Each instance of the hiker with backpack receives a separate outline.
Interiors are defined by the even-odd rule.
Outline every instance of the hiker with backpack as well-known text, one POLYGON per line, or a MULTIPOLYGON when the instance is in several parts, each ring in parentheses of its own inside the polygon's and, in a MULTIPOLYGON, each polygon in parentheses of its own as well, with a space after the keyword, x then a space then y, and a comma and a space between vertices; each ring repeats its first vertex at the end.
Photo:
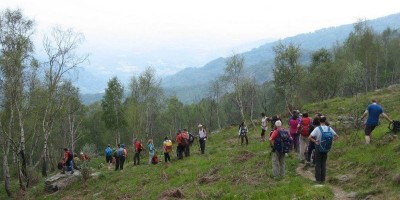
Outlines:
POLYGON ((279 178, 285 176, 285 154, 289 152, 291 148, 292 139, 288 131, 284 130, 282 127, 282 122, 278 120, 278 121, 275 122, 275 129, 271 135, 269 139, 272 149, 272 162, 273 174, 275 178, 279 178))
POLYGON ((246 145, 248 145, 248 139, 247 132, 248 134, 248 129, 244 122, 242 122, 239 127, 239 137, 241 140, 241 144, 242 146, 245 138, 246 141, 246 145))
POLYGON ((106 163, 108 163, 108 167, 109 171, 111 169, 112 161, 112 151, 113 153, 111 146, 110 148, 110 144, 108 144, 107 148, 105 150, 106 159, 106 163))
POLYGON ((119 150, 121 147, 121 145, 119 144, 117 144, 117 148, 114 153, 113 155, 115 159, 115 171, 119 170, 120 168, 120 161, 119 150))
POLYGON ((143 149, 143 145, 142 145, 140 140, 139 139, 135 139, 134 150, 135 148, 134 161, 134 165, 140 165, 140 154, 143 149))
POLYGON ((204 154, 205 150, 205 145, 207 137, 207 133, 205 129, 203 128, 202 124, 199 124, 198 127, 198 132, 199 138, 200 148, 201 154, 204 154))
POLYGON ((267 125, 268 117, 266 117, 266 115, 263 111, 261 114, 262 118, 261 119, 261 142, 264 142, 266 140, 265 136, 267 129, 267 125))
POLYGON ((300 122, 298 126, 298 132, 300 133, 299 140, 299 159, 301 163, 305 163, 306 157, 307 145, 309 142, 308 137, 310 134, 310 129, 312 122, 311 118, 308 117, 308 113, 304 112, 302 116, 300 122))
POLYGON ((370 138, 372 132, 379 123, 379 118, 381 115, 391 123, 393 123, 393 120, 388 117, 384 112, 382 107, 378 104, 376 99, 373 99, 372 102, 367 108, 361 117, 361 119, 362 121, 364 117, 368 115, 367 121, 365 123, 365 140, 367 145, 370 144, 371 138, 371 136, 370 138))
MULTIPOLYGON (((306 166, 314 166, 315 164, 315 154, 313 157, 313 152, 315 149, 315 143, 310 140, 308 144, 306 156, 306 166), (312 158, 312 162, 311 160, 312 158)), ((311 126, 310 124, 309 133, 310 135, 311 133, 315 128, 316 127, 320 126, 320 116, 318 115, 316 115, 313 120, 311 126)), ((328 125, 327 122, 324 124, 328 125)), ((316 139, 315 137, 314 139, 316 139)))
POLYGON ((326 167, 327 155, 331 148, 333 140, 338 138, 338 136, 334 130, 330 127, 326 125, 327 120, 325 116, 321 116, 320 119, 320 126, 316 127, 311 133, 309 137, 309 140, 315 143, 315 175, 316 181, 319 185, 320 184, 324 183, 326 175, 326 167))
POLYGON ((65 161, 64 173, 66 172, 68 173, 69 171, 71 175, 72 174, 74 173, 73 168, 73 155, 69 150, 68 148, 64 148, 64 159, 66 162, 65 161))
POLYGON ((293 139, 293 143, 292 147, 296 153, 299 152, 299 139, 298 126, 300 123, 300 119, 299 117, 300 113, 296 110, 292 112, 294 113, 293 114, 289 120, 288 125, 289 123, 290 133, 290 134, 293 139))
POLYGON ((155 155, 155 148, 153 142, 152 138, 151 140, 150 138, 148 141, 147 147, 149 154, 149 159, 148 164, 151 165, 152 163, 153 158, 155 155))
POLYGON ((166 163, 170 162, 171 158, 170 160, 170 152, 172 152, 172 141, 168 139, 170 138, 166 137, 164 138, 163 147, 164 155, 165 163, 166 163))

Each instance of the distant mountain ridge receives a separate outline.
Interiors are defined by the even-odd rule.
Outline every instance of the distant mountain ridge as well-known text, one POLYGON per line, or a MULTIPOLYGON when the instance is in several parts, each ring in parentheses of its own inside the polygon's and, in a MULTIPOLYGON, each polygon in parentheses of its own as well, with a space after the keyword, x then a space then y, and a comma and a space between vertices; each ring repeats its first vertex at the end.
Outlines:
MULTIPOLYGON (((303 54, 301 58, 302 62, 308 62, 312 52, 321 48, 330 48, 337 42, 342 43, 353 29, 354 23, 333 27, 325 28, 309 33, 304 33, 272 42, 265 43, 265 44, 246 52, 241 53, 245 59, 245 70, 250 74, 254 75, 257 81, 261 83, 268 80, 272 80, 272 72, 274 56, 273 47, 279 43, 288 44, 290 43, 299 44, 303 54)), ((220 57, 211 61, 202 67, 198 68, 186 68, 173 75, 163 78, 162 85, 167 95, 176 95, 183 103, 191 103, 199 101, 203 97, 207 95, 203 94, 208 91, 210 81, 214 80, 223 74, 225 66, 225 58, 220 57)), ((372 27, 376 32, 382 32, 387 28, 400 29, 400 13, 387 16, 371 20, 368 20, 368 25, 372 27)))

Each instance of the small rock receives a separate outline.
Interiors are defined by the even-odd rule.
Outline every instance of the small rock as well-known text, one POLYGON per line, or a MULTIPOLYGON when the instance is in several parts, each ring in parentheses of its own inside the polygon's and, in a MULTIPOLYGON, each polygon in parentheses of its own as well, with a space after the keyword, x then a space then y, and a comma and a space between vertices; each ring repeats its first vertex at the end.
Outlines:
POLYGON ((351 192, 346 196, 349 198, 356 198, 357 194, 357 192, 351 192))

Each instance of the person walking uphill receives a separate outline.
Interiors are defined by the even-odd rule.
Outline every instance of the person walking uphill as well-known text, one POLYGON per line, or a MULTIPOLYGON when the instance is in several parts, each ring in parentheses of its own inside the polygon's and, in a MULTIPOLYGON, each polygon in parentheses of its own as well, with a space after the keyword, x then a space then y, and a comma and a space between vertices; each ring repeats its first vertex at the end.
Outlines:
POLYGON ((289 120, 289 126, 290 134, 293 139, 293 149, 296 151, 294 152, 299 152, 299 139, 298 126, 300 122, 299 114, 301 114, 297 111, 293 111, 293 115, 292 116, 289 120))
POLYGON ((361 121, 367 114, 368 116, 368 118, 365 124, 365 138, 366 144, 370 144, 371 139, 370 137, 372 132, 378 124, 380 115, 381 115, 390 122, 393 123, 393 120, 392 120, 384 113, 383 108, 379 105, 375 99, 373 99, 372 102, 367 108, 361 117, 361 121))
POLYGON ((116 170, 123 170, 123 168, 126 158, 127 152, 125 148, 125 145, 123 144, 121 144, 117 150, 118 160, 119 160, 118 163, 118 167, 116 167, 116 170))
POLYGON ((205 150, 205 146, 207 137, 207 133, 206 131, 200 123, 198 126, 198 130, 199 138, 200 148, 201 154, 204 154, 205 150))
POLYGON ((111 169, 112 161, 112 154, 113 152, 111 146, 110 148, 110 144, 108 144, 107 148, 105 149, 106 161, 107 165, 108 163, 108 167, 109 171, 111 169))
POLYGON ((270 143, 272 147, 272 162, 273 174, 275 178, 279 178, 285 176, 285 154, 288 153, 291 147, 292 138, 288 132, 282 128, 282 122, 278 120, 278 121, 275 122, 275 129, 272 133, 269 139, 270 143))
POLYGON ((338 138, 338 136, 334 130, 330 127, 326 125, 327 120, 325 116, 321 116, 320 119, 320 123, 321 125, 315 128, 311 133, 308 139, 315 143, 315 175, 316 181, 319 185, 320 184, 324 183, 326 175, 326 167, 327 155, 331 148, 331 147, 333 140, 338 138))
POLYGON ((241 145, 243 145, 244 139, 245 137, 246 141, 246 145, 248 145, 248 136, 247 138, 248 129, 244 122, 242 122, 239 127, 239 136, 241 140, 241 145))
POLYGON ((299 159, 301 163, 305 163, 306 157, 307 147, 308 142, 309 144, 308 136, 309 136, 311 132, 310 129, 312 122, 311 118, 308 117, 308 113, 303 113, 301 120, 298 126, 298 132, 300 133, 299 140, 299 159))

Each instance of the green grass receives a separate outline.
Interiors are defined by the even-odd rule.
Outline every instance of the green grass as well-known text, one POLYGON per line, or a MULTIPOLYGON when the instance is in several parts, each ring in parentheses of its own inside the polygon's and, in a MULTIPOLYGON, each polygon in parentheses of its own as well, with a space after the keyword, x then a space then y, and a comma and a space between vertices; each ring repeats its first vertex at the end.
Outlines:
MULTIPOLYGON (((236 127, 230 127, 208 137, 206 148, 206 154, 200 155, 196 143, 191 149, 193 155, 181 161, 176 160, 175 152, 172 153, 172 163, 166 166, 163 162, 156 165, 147 166, 147 153, 143 157, 141 166, 133 166, 131 154, 123 172, 108 171, 106 166, 97 170, 98 163, 104 162, 104 158, 94 159, 90 163, 94 170, 101 173, 97 178, 90 179, 85 183, 80 181, 63 190, 53 194, 46 194, 43 190, 43 181, 28 192, 26 198, 31 199, 153 199, 168 198, 167 194, 177 190, 181 191, 185 199, 333 199, 333 192, 326 186, 321 188, 315 187, 312 181, 299 176, 295 173, 295 169, 298 165, 297 155, 293 153, 286 159, 286 166, 287 176, 280 180, 272 179, 270 148, 268 143, 259 143, 259 130, 250 130, 249 146, 239 146, 236 127)), ((398 120, 400 107, 400 88, 397 87, 360 95, 355 98, 338 98, 304 106, 302 110, 306 110, 310 113, 321 112, 327 116, 334 128, 340 136, 339 140, 335 141, 332 149, 328 156, 328 167, 327 180, 329 184, 338 186, 349 192, 355 191, 358 199, 362 199, 369 195, 373 195, 380 199, 395 199, 400 196, 399 184, 394 183, 393 176, 400 173, 400 146, 399 139, 393 139, 386 134, 388 124, 384 119, 373 133, 372 144, 368 146, 364 144, 363 130, 349 129, 344 129, 336 120, 338 116, 360 116, 372 98, 376 98, 391 118, 398 120), (351 177, 346 181, 341 181, 338 177, 345 175, 351 177)), ((163 160, 160 152, 159 159, 163 160)))

